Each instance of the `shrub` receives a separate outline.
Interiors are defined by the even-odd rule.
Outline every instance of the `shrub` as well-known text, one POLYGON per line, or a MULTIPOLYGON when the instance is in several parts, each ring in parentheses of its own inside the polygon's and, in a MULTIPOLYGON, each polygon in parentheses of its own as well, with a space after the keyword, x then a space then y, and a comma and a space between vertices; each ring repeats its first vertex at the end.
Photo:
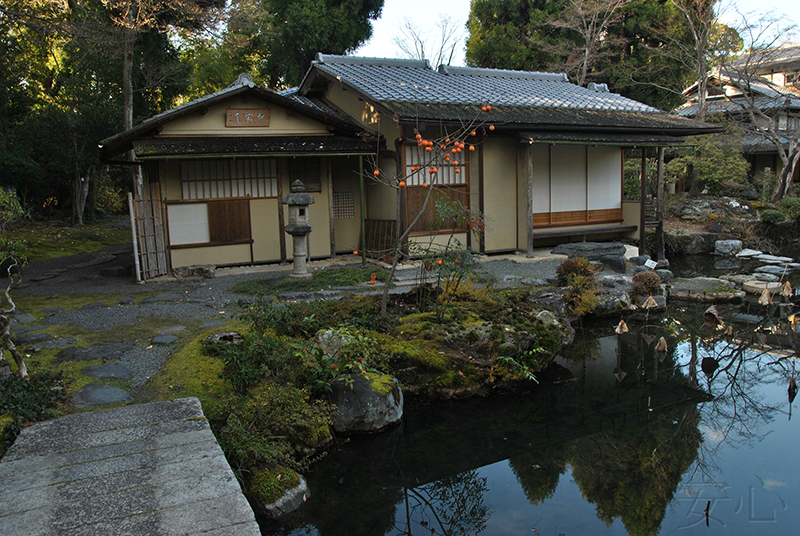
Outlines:
POLYGON ((800 198, 796 197, 786 197, 779 202, 779 206, 787 213, 790 218, 796 220, 800 219, 800 198))
POLYGON ((0 379, 0 414, 3 418, 4 424, 2 428, 3 440, 0 444, 0 457, 4 454, 6 449, 15 439, 24 424, 53 418, 57 416, 55 409, 57 403, 66 397, 65 392, 60 385, 62 381, 61 375, 39 372, 30 376, 27 381, 13 375, 0 379))
POLYGON ((556 269, 557 278, 559 286, 569 286, 573 285, 574 279, 579 276, 582 277, 591 278, 597 270, 586 258, 577 257, 568 259, 561 263, 556 269))
POLYGON ((768 224, 775 224, 783 222, 787 219, 785 215, 781 212, 777 210, 767 209, 762 211, 760 215, 762 221, 768 224))
POLYGON ((661 293, 661 278, 657 273, 650 271, 637 273, 633 277, 632 294, 640 296, 650 296, 661 293))
POLYGON ((570 277, 570 292, 565 297, 566 304, 571 314, 581 317, 592 312, 597 304, 598 300, 597 295, 596 283, 593 277, 581 274, 575 274, 570 277))
POLYGON ((294 387, 279 385, 273 382, 266 382, 250 391, 246 399, 234 401, 228 409, 229 415, 226 424, 217 436, 228 460, 240 478, 257 467, 285 467, 295 470, 302 470, 308 465, 304 461, 306 450, 317 446, 330 435, 330 427, 336 410, 326 402, 312 399, 306 391, 294 387))

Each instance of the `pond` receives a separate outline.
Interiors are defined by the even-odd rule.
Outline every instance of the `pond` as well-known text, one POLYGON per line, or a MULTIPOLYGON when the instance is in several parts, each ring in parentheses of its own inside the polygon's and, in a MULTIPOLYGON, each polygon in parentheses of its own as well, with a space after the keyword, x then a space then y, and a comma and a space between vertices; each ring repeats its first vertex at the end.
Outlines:
POLYGON ((670 317, 654 316, 628 319, 628 333, 615 333, 616 320, 587 326, 538 388, 526 393, 430 404, 408 399, 403 424, 380 435, 343 440, 307 474, 312 495, 304 506, 277 521, 260 519, 263 535, 497 535, 670 534, 793 534, 800 525, 800 458, 797 454, 799 416, 792 417, 789 388, 795 373, 795 330, 790 306, 748 304, 719 309, 720 326, 713 314, 704 318, 705 304, 670 305, 670 317), (653 350, 662 336, 667 344, 665 353, 653 350))

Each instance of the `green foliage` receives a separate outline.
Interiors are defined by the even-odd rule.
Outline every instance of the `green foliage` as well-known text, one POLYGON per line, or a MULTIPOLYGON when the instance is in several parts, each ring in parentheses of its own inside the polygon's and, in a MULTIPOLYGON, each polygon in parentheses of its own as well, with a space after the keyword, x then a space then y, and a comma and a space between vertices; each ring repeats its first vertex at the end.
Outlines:
POLYGON ((632 281, 632 294, 639 296, 651 296, 661 293, 661 279, 659 275, 652 271, 647 271, 634 274, 632 281))
POLYGON ((434 198, 436 221, 433 227, 437 229, 450 229, 450 233, 442 244, 441 235, 432 239, 427 243, 417 242, 410 244, 409 253, 422 261, 423 271, 436 273, 435 291, 430 293, 426 297, 433 298, 433 305, 438 319, 441 323, 454 312, 450 305, 459 295, 461 285, 475 274, 474 266, 481 253, 470 246, 462 243, 455 235, 456 230, 464 229, 480 241, 486 224, 482 214, 467 207, 459 201, 438 193, 434 198))
POLYGON ((781 208, 792 220, 796 220, 800 219, 800 198, 796 197, 783 197, 778 204, 781 208))
POLYGON ((761 219, 764 223, 771 224, 775 224, 780 223, 786 221, 786 215, 782 212, 778 210, 770 209, 762 210, 760 214, 761 219))
POLYGON ((574 258, 570 258, 561 263, 556 269, 557 279, 559 286, 569 286, 573 284, 576 277, 591 277, 596 273, 597 269, 585 258, 579 257, 574 258))
POLYGON ((27 212, 21 206, 17 197, 13 192, 9 191, 5 188, 0 187, 0 233, 4 233, 8 224, 22 218, 27 216, 27 212))
POLYGON ((570 288, 569 292, 565 297, 567 307, 571 313, 579 317, 584 316, 592 311, 598 302, 595 275, 597 270, 586 258, 577 257, 568 259, 556 268, 558 284, 570 288))
MULTIPOLYGON (((608 82, 611 90, 662 109, 670 109, 681 102, 681 92, 689 83, 682 53, 692 48, 692 40, 680 13, 671 2, 655 0, 633 0, 622 5, 602 31, 603 39, 597 44, 596 59, 587 75, 587 81, 608 82)), ((569 1, 544 1, 518 2, 511 0, 477 0, 472 2, 467 24, 469 32, 466 47, 466 60, 468 65, 476 67, 567 72, 574 69, 576 48, 584 42, 579 25, 568 19, 569 1)))
POLYGON ((304 390, 271 382, 267 382, 249 391, 247 398, 232 402, 229 408, 227 422, 217 436, 226 456, 240 476, 256 467, 270 467, 281 466, 297 470, 303 470, 306 449, 315 448, 330 435, 330 429, 336 409, 325 402, 314 399, 304 390))
POLYGON ((316 53, 345 54, 352 52, 372 36, 372 21, 380 16, 384 0, 260 0, 256 1, 236 0, 229 7, 230 20, 221 39, 193 39, 186 57, 195 68, 192 93, 197 96, 221 89, 231 83, 240 72, 249 73, 273 90, 298 85, 316 53))
MULTIPOLYGON (((725 133, 692 137, 693 146, 682 149, 682 155, 670 161, 665 167, 666 175, 673 177, 679 177, 685 174, 687 167, 693 169, 698 175, 698 185, 701 191, 707 189, 709 194, 718 195, 725 192, 725 183, 733 183, 746 184, 750 165, 741 153, 743 130, 736 128, 732 123, 727 123, 725 133)), ((715 121, 715 117, 711 117, 706 120, 715 121)))
POLYGON ((576 275, 571 278, 570 291, 565 298, 567 307, 571 313, 579 317, 582 317, 592 312, 598 303, 596 282, 592 276, 576 275))
POLYGON ((29 423, 50 419, 58 416, 55 409, 58 403, 66 398, 65 392, 61 385, 62 381, 61 375, 42 372, 38 372, 31 375, 28 380, 24 380, 15 375, 0 379, 0 415, 11 416, 11 422, 7 422, 3 430, 3 442, 0 448, 0 457, 4 454, 5 450, 14 440, 21 430, 22 426, 29 423))
POLYGON ((277 334, 295 337, 300 336, 306 338, 310 338, 320 330, 335 324, 335 318, 337 314, 337 302, 317 300, 307 302, 285 303, 287 304, 277 303, 269 299, 262 299, 250 305, 242 316, 243 319, 257 335, 263 335, 270 329, 277 334))
POLYGON ((567 38, 567 32, 554 30, 548 23, 556 19, 566 4, 564 1, 543 1, 521 2, 510 0, 474 0, 471 4, 470 14, 467 23, 469 34, 466 46, 466 60, 469 65, 479 67, 518 70, 534 70, 539 66, 550 66, 557 60, 552 54, 552 44, 567 38))
POLYGON ((249 334, 242 344, 228 344, 223 342, 215 343, 204 341, 205 353, 218 356, 223 361, 224 367, 220 376, 231 382, 235 392, 244 393, 271 372, 270 368, 275 362, 280 363, 281 357, 281 345, 279 341, 271 337, 257 337, 249 334))

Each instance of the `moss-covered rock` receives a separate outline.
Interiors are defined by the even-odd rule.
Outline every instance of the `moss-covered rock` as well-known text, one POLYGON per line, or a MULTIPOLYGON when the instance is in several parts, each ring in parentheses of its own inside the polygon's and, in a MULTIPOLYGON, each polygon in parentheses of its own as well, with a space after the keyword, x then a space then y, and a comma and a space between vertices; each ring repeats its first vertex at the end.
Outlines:
POLYGON ((360 375, 352 375, 344 376, 332 382, 331 402, 335 405, 338 411, 333 424, 334 430, 338 433, 346 434, 351 433, 370 433, 380 431, 400 421, 403 413, 403 393, 397 380, 388 375, 376 374, 368 374, 366 378, 360 375))
POLYGON ((304 478, 293 470, 281 467, 262 468, 255 471, 247 487, 247 495, 254 509, 259 513, 274 517, 278 517, 296 509, 305 502, 310 495, 308 486, 304 478))

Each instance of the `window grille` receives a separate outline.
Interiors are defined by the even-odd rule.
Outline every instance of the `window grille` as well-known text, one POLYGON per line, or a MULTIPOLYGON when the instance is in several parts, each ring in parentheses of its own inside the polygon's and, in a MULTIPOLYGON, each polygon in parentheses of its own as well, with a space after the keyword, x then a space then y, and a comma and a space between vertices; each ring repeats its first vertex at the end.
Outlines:
POLYGON ((181 162, 182 200, 194 200, 245 197, 259 198, 278 197, 278 178, 276 161, 271 159, 227 159, 225 160, 194 160, 181 162))
POLYGON ((338 219, 353 218, 355 217, 354 204, 354 194, 351 192, 333 192, 333 218, 338 219))
POLYGON ((450 153, 450 161, 446 161, 443 154, 438 151, 428 152, 415 145, 405 145, 405 179, 407 186, 421 186, 425 183, 430 184, 434 182, 429 171, 431 166, 437 168, 435 185, 460 186, 466 185, 467 177, 468 158, 466 151, 458 153, 450 153), (416 171, 411 168, 420 166, 416 171), (458 162, 457 166, 454 162, 458 162))

